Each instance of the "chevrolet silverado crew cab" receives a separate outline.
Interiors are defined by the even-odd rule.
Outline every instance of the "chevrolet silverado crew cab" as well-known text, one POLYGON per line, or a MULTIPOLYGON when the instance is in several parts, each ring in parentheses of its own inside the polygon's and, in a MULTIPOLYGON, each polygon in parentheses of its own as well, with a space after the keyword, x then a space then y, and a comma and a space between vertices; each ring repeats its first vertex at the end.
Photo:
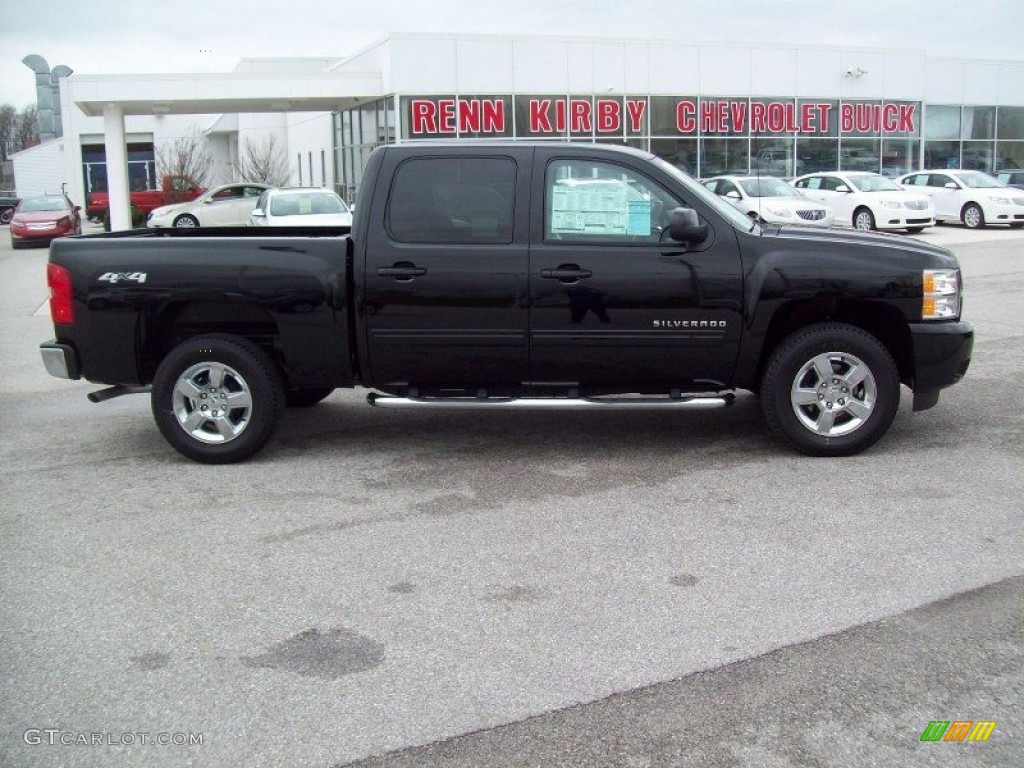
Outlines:
POLYGON ((901 382, 914 391, 914 411, 929 408, 969 367, 974 329, 962 320, 959 262, 948 250, 899 236, 759 225, 673 166, 646 152, 600 145, 449 143, 379 147, 368 160, 351 232, 307 229, 149 230, 62 239, 52 244, 48 273, 55 340, 42 344, 42 358, 51 375, 114 385, 89 395, 95 401, 134 391, 150 391, 154 421, 173 448, 198 462, 223 463, 247 459, 269 441, 285 406, 312 406, 338 387, 366 386, 372 406, 393 408, 470 408, 685 409, 728 405, 739 388, 757 393, 770 429, 802 453, 824 456, 850 455, 871 446, 886 432, 898 408, 901 382))

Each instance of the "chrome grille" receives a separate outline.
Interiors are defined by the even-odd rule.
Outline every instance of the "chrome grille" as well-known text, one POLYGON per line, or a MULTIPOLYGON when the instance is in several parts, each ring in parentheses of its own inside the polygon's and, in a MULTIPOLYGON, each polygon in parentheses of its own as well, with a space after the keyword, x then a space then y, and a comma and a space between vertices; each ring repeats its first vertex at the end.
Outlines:
POLYGON ((825 219, 825 211, 822 209, 810 209, 808 210, 800 210, 796 211, 797 215, 804 220, 815 221, 825 219))
POLYGON ((913 210, 925 210, 928 206, 928 202, 921 200, 912 200, 904 202, 904 206, 908 209, 913 210))

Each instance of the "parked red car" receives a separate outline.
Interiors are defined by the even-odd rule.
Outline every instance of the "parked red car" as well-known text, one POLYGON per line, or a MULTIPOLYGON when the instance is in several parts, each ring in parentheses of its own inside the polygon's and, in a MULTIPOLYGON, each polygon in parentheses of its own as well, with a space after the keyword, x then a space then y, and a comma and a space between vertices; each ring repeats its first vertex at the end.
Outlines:
MULTIPOLYGON (((190 201, 201 196, 206 190, 197 182, 188 176, 168 175, 163 177, 161 189, 153 190, 138 190, 130 192, 131 205, 143 214, 147 214, 158 207, 190 201)), ((105 192, 93 192, 88 195, 86 210, 89 217, 99 219, 104 217, 109 208, 109 194, 105 192)))
POLYGON ((15 210, 10 223, 11 247, 16 249, 32 243, 48 244, 55 238, 82 233, 80 206, 74 205, 65 194, 50 194, 22 199, 15 210))

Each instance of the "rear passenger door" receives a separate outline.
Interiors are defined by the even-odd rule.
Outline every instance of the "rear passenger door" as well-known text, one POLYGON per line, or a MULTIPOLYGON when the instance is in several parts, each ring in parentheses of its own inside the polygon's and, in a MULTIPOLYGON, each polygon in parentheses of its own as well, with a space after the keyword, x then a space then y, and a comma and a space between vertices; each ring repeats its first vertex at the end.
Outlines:
POLYGON ((528 211, 531 148, 464 147, 454 156, 450 148, 436 153, 425 147, 421 153, 386 151, 377 177, 365 242, 364 298, 367 354, 372 385, 390 390, 417 387, 429 392, 449 388, 485 388, 493 392, 517 388, 528 376, 527 311, 528 211))

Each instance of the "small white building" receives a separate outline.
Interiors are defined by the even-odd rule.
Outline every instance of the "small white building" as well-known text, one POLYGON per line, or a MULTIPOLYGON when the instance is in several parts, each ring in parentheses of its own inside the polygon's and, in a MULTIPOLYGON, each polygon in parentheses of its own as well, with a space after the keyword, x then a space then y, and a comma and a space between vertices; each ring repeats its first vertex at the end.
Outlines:
POLYGON ((357 196, 367 156, 374 147, 391 142, 448 139, 573 140, 623 143, 647 149, 697 176, 754 171, 786 177, 815 170, 853 168, 894 175, 922 167, 968 167, 991 171, 1004 167, 1024 167, 1024 59, 1001 61, 938 58, 920 50, 778 45, 760 43, 692 44, 674 41, 490 35, 395 35, 346 58, 246 59, 230 74, 70 76, 61 85, 65 137, 14 155, 19 195, 32 194, 66 181, 73 200, 84 200, 86 190, 121 186, 108 166, 124 151, 124 187, 158 184, 155 156, 160 144, 195 130, 206 136, 216 164, 208 185, 235 180, 235 163, 241 146, 272 134, 286 151, 292 184, 334 187, 351 202, 357 196))

